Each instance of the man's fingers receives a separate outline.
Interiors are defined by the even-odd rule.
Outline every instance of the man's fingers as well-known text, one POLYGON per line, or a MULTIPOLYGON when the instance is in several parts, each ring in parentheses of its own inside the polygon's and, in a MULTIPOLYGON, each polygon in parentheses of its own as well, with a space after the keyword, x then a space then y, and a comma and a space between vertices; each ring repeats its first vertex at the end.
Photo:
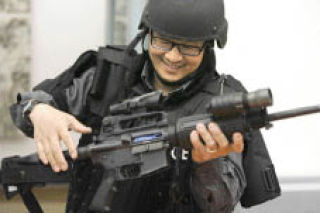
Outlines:
POLYGON ((34 140, 36 145, 38 156, 41 162, 46 165, 48 164, 48 160, 46 156, 44 146, 42 145, 42 141, 41 137, 39 133, 39 130, 36 128, 34 128, 34 140))
POLYGON ((243 137, 241 133, 234 133, 233 136, 233 143, 226 147, 225 148, 222 155, 224 156, 230 153, 235 152, 239 153, 243 151, 244 146, 243 141, 243 137))
POLYGON ((192 158, 194 161, 199 163, 208 161, 219 157, 223 157, 233 152, 242 152, 244 147, 243 138, 242 134, 237 132, 233 134, 233 143, 229 143, 227 138, 216 123, 211 122, 207 128, 202 124, 198 124, 195 130, 191 132, 190 137, 193 146, 192 153, 192 158), (215 142, 214 146, 211 142, 215 142))
POLYGON ((215 150, 217 147, 217 145, 213 138, 211 134, 208 130, 204 124, 200 123, 198 124, 197 124, 196 128, 198 132, 199 132, 201 137, 205 143, 204 145, 210 150, 215 150))
POLYGON ((59 167, 58 167, 56 162, 51 152, 49 152, 47 156, 47 157, 49 161, 49 163, 51 167, 54 172, 58 172, 60 171, 59 167))
POLYGON ((88 134, 92 132, 92 129, 91 128, 86 126, 81 123, 76 119, 74 117, 70 116, 69 121, 70 121, 69 128, 70 128, 75 131, 79 133, 88 134))
POLYGON ((48 143, 44 140, 43 139, 42 143, 46 157, 48 160, 49 164, 51 167, 53 171, 58 172, 59 172, 59 167, 58 169, 57 164, 54 158, 53 159, 52 151, 51 153, 50 148, 49 143, 48 143))
POLYGON ((193 149, 199 150, 203 150, 204 149, 204 145, 201 143, 199 135, 197 132, 198 131, 192 131, 190 135, 190 139, 192 143, 193 147, 193 149))
POLYGON ((52 155, 55 165, 58 169, 58 171, 63 170, 63 171, 67 169, 67 163, 62 153, 61 147, 60 146, 60 142, 58 136, 56 137, 52 137, 48 140, 50 140, 50 154, 52 155))
POLYGON ((59 165, 59 170, 64 171, 66 171, 68 168, 68 164, 64 156, 62 151, 55 153, 55 158, 57 159, 58 157, 58 160, 57 160, 59 164, 58 167, 59 165))
POLYGON ((212 122, 209 125, 209 130, 211 133, 214 140, 215 141, 217 142, 218 148, 219 150, 223 150, 228 147, 229 143, 228 140, 218 125, 212 122))
POLYGON ((239 153, 243 151, 244 147, 244 143, 242 134, 238 132, 237 132, 233 134, 233 143, 232 145, 233 151, 238 152, 239 152, 239 153))
POLYGON ((41 143, 40 142, 36 142, 37 152, 38 150, 38 156, 42 163, 46 165, 49 163, 48 159, 45 154, 44 149, 41 143))
POLYGON ((35 140, 36 145, 39 159, 40 159, 42 163, 46 165, 48 164, 48 160, 45 154, 43 145, 41 143, 38 138, 37 140, 35 140))
POLYGON ((77 157, 77 150, 75 146, 75 143, 74 143, 72 138, 69 132, 65 130, 61 133, 60 134, 61 139, 64 143, 65 144, 69 151, 69 153, 71 158, 76 159, 77 157))

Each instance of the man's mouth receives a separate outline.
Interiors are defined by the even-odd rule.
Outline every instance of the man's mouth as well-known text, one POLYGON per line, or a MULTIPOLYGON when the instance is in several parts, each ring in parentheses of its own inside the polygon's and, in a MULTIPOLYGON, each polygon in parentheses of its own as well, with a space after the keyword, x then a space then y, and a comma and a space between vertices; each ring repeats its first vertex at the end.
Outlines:
POLYGON ((170 64, 163 62, 163 65, 164 63, 166 70, 167 68, 167 71, 171 72, 175 72, 183 67, 183 65, 176 65, 170 64))

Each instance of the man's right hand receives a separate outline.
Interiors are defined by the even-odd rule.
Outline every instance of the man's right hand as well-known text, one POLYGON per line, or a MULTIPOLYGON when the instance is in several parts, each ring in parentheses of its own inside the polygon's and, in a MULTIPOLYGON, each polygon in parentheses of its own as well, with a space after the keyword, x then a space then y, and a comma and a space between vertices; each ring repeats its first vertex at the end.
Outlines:
POLYGON ((70 156, 74 159, 78 158, 77 157, 77 151, 76 146, 70 134, 69 130, 84 134, 88 134, 92 131, 90 127, 87 127, 78 121, 75 117, 71 115, 56 109, 53 107, 46 104, 39 103, 34 107, 29 116, 32 123, 34 127, 34 138, 37 148, 39 158, 46 166, 49 162, 54 172, 67 171, 68 166, 67 162, 62 152, 62 149, 60 145, 60 140, 65 144, 69 151, 70 156))

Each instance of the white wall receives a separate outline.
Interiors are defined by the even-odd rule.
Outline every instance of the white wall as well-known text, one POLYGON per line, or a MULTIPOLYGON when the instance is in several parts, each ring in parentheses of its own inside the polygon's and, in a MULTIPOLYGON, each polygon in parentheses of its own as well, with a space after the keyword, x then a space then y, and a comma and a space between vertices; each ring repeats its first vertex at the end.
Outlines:
MULTIPOLYGON (((31 39, 32 59, 31 82, 32 86, 47 78, 52 78, 73 64, 74 60, 84 51, 90 49, 97 49, 98 46, 104 45, 107 39, 106 32, 108 19, 107 15, 108 0, 69 0, 65 1, 61 0, 31 0, 31 39)), ((13 141, 2 141, 0 145, 0 159, 12 155, 25 155, 36 151, 35 145, 31 139, 25 138, 13 141)))
MULTIPOLYGON (((232 74, 242 81, 249 91, 268 87, 273 90, 274 106, 270 108, 269 112, 274 112, 304 106, 320 104, 320 82, 320 0, 250 0, 234 1, 226 0, 226 11, 230 26, 228 43, 224 50, 217 52, 219 71, 232 74)), ((281 177, 294 176, 303 176, 311 177, 320 176, 320 114, 283 121, 275 122, 273 128, 263 133, 278 173, 281 177)))
POLYGON ((130 23, 132 23, 127 26, 127 31, 128 31, 127 35, 127 39, 128 43, 134 38, 138 31, 138 26, 140 22, 142 11, 143 13, 144 5, 146 4, 147 0, 129 0, 127 4, 128 4, 128 20, 130 20, 130 23))
POLYGON ((104 44, 106 40, 107 16, 107 0, 56 0, 32 0, 32 7, 32 79, 31 83, 34 85, 42 80, 46 78, 53 77, 64 70, 68 67, 73 64, 74 60, 84 51, 90 49, 96 49, 104 44))

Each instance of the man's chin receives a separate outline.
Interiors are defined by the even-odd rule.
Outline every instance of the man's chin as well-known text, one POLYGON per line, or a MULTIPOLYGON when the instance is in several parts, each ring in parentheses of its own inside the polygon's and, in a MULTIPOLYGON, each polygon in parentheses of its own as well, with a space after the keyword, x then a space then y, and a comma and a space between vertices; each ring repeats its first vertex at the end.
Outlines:
POLYGON ((161 74, 157 72, 157 73, 156 77, 162 81, 169 82, 169 83, 173 83, 180 80, 182 78, 178 78, 178 76, 174 74, 171 73, 161 74))

